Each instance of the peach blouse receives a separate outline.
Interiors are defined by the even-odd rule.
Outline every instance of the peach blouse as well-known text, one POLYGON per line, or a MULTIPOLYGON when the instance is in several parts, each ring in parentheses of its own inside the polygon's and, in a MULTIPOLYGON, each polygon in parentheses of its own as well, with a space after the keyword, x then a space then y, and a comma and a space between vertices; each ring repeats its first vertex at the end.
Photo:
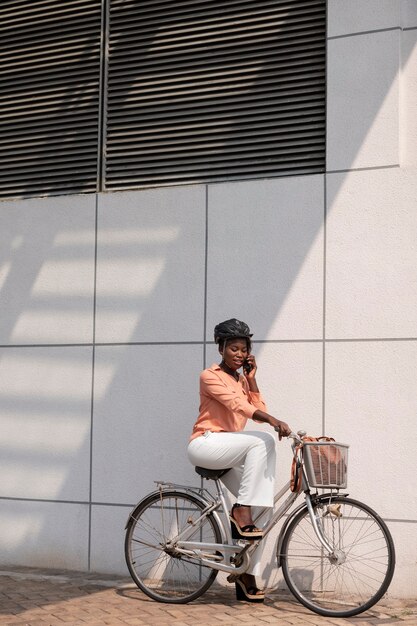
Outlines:
POLYGON ((200 405, 198 418, 194 426, 190 441, 203 434, 208 430, 212 432, 234 432, 243 430, 248 419, 252 418, 254 412, 258 409, 266 412, 266 406, 260 393, 251 392, 245 376, 239 375, 239 382, 221 369, 218 365, 214 364, 209 368, 204 370, 200 376, 200 405))

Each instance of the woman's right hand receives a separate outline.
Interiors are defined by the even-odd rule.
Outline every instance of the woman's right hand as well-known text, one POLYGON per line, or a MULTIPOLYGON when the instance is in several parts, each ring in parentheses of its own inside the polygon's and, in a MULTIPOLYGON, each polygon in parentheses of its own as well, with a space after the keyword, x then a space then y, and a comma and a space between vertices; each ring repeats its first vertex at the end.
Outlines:
POLYGON ((275 419, 273 426, 276 432, 278 433, 279 438, 280 442, 283 436, 287 437, 292 431, 288 424, 280 420, 275 419))

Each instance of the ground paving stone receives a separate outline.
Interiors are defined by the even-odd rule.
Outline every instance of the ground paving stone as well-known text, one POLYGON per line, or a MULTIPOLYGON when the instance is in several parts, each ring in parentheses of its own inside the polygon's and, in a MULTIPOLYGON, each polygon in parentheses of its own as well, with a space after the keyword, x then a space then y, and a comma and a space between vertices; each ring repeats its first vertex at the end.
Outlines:
POLYGON ((156 603, 139 591, 129 579, 28 568, 14 569, 0 571, 0 626, 168 626, 172 624, 176 626, 256 626, 272 624, 285 626, 417 626, 417 601, 398 601, 386 598, 370 611, 355 618, 323 618, 307 610, 288 594, 283 592, 273 592, 268 596, 264 605, 237 602, 232 587, 213 586, 203 597, 187 605, 175 605, 156 603))

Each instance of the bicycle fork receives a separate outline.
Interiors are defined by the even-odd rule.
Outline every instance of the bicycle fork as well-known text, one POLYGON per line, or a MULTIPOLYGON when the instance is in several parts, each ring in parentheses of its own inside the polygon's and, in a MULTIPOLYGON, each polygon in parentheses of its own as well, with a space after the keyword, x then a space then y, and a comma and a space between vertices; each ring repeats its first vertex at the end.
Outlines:
MULTIPOLYGON (((291 521, 300 510, 305 506, 307 510, 312 527, 317 538, 324 550, 327 557, 332 564, 337 565, 343 564, 346 560, 346 555, 344 551, 336 546, 331 544, 326 537, 324 530, 321 516, 315 512, 313 503, 309 492, 305 492, 305 504, 300 505, 290 516, 282 528, 277 543, 277 550, 278 568, 281 564, 282 552, 281 548, 286 531, 291 521)), ((329 515, 333 519, 342 517, 340 510, 340 505, 333 505, 327 502, 327 509, 323 516, 329 515)), ((328 497, 330 494, 322 494, 328 497)))

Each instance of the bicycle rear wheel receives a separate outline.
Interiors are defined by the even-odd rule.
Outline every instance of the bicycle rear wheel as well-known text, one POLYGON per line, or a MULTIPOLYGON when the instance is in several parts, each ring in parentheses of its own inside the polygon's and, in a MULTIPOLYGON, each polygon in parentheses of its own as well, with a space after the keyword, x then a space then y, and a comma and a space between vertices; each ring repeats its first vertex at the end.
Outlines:
POLYGON ((318 498, 313 509, 327 540, 334 549, 334 556, 330 558, 319 541, 313 529, 309 515, 306 509, 301 510, 290 523, 284 537, 282 547, 282 559, 283 575, 290 590, 303 605, 320 615, 332 617, 348 617, 359 614, 373 606, 385 593, 391 581, 395 566, 395 552, 392 537, 385 523, 371 508, 360 502, 341 496, 330 498, 318 498))
POLYGON ((125 558, 130 573, 134 581, 143 592, 156 601, 174 603, 187 603, 197 598, 205 592, 215 580, 218 571, 200 564, 199 560, 186 557, 175 552, 175 547, 166 548, 167 541, 173 539, 183 530, 195 524, 192 535, 187 537, 187 541, 198 541, 212 543, 221 543, 221 532, 213 515, 209 515, 200 522, 196 522, 204 509, 204 504, 196 497, 184 492, 166 491, 164 492, 151 494, 134 512, 128 524, 125 539, 125 558))

